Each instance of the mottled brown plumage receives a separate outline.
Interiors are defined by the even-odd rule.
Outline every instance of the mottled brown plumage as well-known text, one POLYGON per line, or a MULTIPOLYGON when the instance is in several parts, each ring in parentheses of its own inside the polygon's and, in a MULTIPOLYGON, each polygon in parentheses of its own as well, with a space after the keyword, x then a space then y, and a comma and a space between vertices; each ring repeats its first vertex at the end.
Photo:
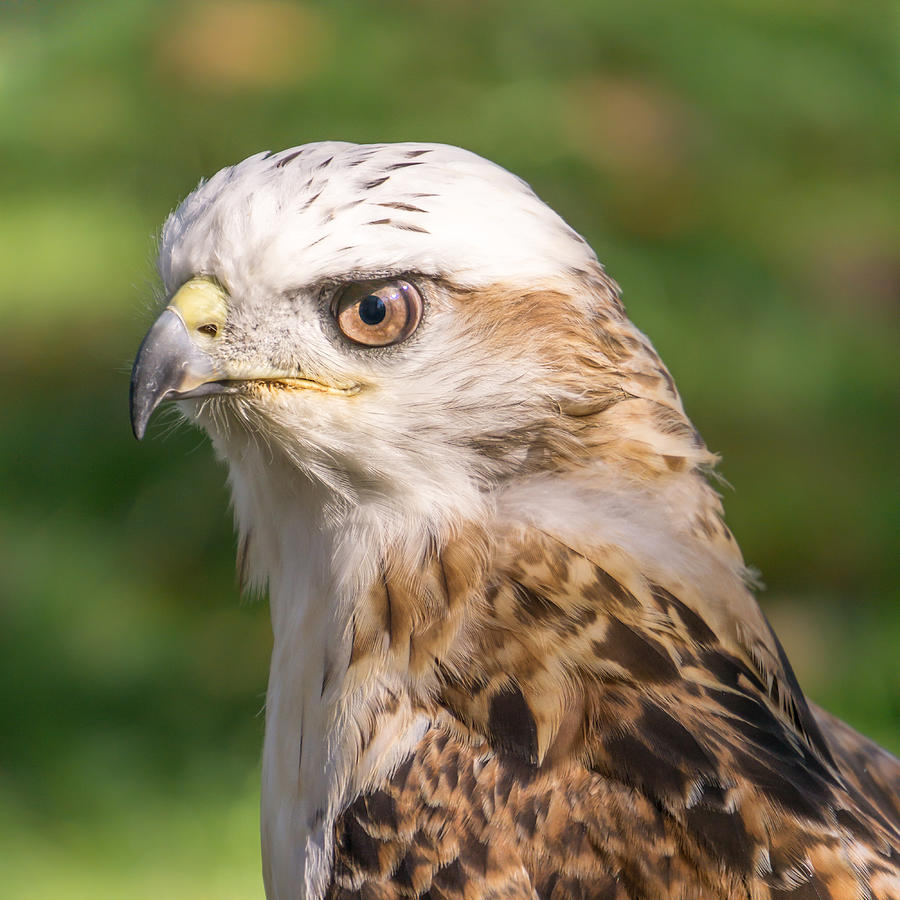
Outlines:
MULTIPOLYGON (((785 663, 778 673, 760 666, 751 655, 723 646, 705 620, 676 596, 650 579, 625 577, 627 562, 597 553, 587 556, 539 532, 509 534, 475 591, 468 587, 470 650, 441 667, 439 696, 424 706, 434 725, 389 779, 356 799, 337 822, 332 897, 708 897, 885 898, 895 896, 900 850, 897 809, 900 768, 894 759, 823 712, 814 717, 785 663)), ((435 607, 461 603, 431 572, 443 566, 438 556, 421 567, 435 607)), ((417 643, 410 629, 390 632, 404 654, 417 643)))

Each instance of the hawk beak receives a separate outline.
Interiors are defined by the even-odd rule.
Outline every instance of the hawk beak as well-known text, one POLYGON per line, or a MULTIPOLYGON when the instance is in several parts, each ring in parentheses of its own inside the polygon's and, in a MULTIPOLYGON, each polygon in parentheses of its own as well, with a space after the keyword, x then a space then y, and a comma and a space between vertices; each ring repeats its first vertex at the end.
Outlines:
POLYGON ((169 304, 149 330, 141 344, 133 366, 130 387, 130 414, 133 433, 138 440, 142 439, 153 411, 163 402, 226 392, 229 388, 226 373, 215 361, 211 353, 220 339, 227 311, 224 290, 209 278, 194 278, 184 284, 173 296, 169 304))

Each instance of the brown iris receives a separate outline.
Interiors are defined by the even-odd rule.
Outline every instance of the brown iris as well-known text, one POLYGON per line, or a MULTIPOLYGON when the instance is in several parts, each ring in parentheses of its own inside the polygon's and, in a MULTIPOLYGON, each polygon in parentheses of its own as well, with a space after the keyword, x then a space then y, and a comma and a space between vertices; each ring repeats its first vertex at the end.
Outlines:
POLYGON ((355 282, 344 287, 335 299, 334 312, 338 325, 343 334, 354 342, 368 346, 385 346, 402 341, 411 335, 422 318, 423 302, 417 289, 411 283, 401 280, 355 282))

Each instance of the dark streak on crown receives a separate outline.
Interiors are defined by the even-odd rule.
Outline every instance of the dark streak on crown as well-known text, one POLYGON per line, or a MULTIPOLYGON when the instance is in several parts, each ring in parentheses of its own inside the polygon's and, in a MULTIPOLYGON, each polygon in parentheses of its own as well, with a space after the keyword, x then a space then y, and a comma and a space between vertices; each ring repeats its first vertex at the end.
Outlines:
POLYGON ((289 154, 281 159, 275 164, 275 168, 282 168, 284 167, 293 160, 302 154, 303 150, 298 150, 294 152, 289 154))
POLYGON ((409 204, 397 202, 385 202, 376 204, 378 206, 405 211, 425 213, 427 211, 418 207, 409 204))

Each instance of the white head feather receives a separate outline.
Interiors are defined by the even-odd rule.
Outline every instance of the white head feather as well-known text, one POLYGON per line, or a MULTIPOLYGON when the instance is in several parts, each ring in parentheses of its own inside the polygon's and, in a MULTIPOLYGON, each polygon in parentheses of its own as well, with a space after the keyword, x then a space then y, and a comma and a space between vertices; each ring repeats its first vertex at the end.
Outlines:
POLYGON ((216 174, 187 197, 163 227, 159 268, 166 287, 170 291, 198 272, 216 272, 233 292, 242 295, 271 294, 357 273, 399 273, 413 271, 432 276, 451 274, 456 282, 473 288, 515 278, 525 284, 559 278, 559 272, 597 264, 591 248, 518 177, 473 153, 449 145, 410 143, 363 145, 322 141, 272 154, 262 152, 216 174))

